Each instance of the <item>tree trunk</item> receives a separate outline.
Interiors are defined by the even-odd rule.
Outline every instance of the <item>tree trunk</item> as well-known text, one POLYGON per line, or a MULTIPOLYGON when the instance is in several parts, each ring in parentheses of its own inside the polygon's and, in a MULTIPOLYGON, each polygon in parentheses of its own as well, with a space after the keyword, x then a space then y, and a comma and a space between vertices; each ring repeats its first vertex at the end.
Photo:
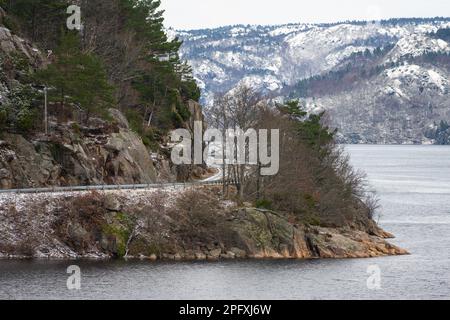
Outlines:
POLYGON ((223 189, 223 196, 226 197, 228 196, 227 191, 227 181, 226 175, 227 177, 226 168, 226 156, 225 151, 226 153, 225 142, 224 144, 222 140, 222 165, 223 189))
POLYGON ((65 115, 65 96, 63 88, 61 91, 61 100, 60 105, 61 109, 60 113, 61 111, 61 120, 64 120, 65 118, 64 113, 65 115))
POLYGON ((245 193, 245 186, 244 182, 245 178, 245 165, 238 165, 239 175, 239 186, 240 184, 239 193, 239 197, 241 201, 243 201, 245 193))
POLYGON ((32 42, 35 42, 36 40, 36 9, 34 5, 33 4, 32 15, 32 42))
POLYGON ((256 182, 257 184, 256 189, 257 187, 256 198, 257 201, 260 200, 261 196, 261 164, 258 160, 257 176, 257 180, 256 182))

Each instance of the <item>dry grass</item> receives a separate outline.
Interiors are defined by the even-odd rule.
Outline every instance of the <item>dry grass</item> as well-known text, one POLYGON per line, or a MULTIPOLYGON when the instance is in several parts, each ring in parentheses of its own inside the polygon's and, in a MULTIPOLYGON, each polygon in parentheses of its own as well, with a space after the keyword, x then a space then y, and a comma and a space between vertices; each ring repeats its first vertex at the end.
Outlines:
POLYGON ((54 230, 59 239, 77 252, 82 252, 89 249, 92 245, 99 241, 102 230, 102 226, 106 223, 105 218, 106 210, 104 207, 105 199, 102 194, 95 192, 90 192, 77 197, 74 197, 69 200, 61 200, 56 210, 57 219, 53 223, 54 230))

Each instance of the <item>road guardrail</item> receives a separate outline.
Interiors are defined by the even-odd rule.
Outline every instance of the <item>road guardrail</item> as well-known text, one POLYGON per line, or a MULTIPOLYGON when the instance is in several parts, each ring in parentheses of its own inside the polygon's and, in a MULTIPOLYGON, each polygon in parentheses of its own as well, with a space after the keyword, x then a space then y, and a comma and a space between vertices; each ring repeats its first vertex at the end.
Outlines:
POLYGON ((202 181, 198 182, 176 183, 165 183, 143 184, 112 185, 102 185, 80 186, 57 187, 35 188, 13 189, 1 189, 0 194, 26 194, 49 193, 79 192, 88 191, 102 191, 125 190, 135 190, 158 189, 171 188, 169 187, 180 188, 185 188, 198 186, 217 185, 221 185, 223 181, 202 181))

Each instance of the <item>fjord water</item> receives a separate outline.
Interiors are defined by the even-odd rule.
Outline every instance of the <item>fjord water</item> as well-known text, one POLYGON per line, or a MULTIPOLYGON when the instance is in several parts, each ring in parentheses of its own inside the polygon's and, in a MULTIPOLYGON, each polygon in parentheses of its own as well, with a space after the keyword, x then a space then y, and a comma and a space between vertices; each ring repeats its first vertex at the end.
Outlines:
POLYGON ((116 261, 112 262, 72 261, 0 261, 0 299, 239 299, 450 299, 450 147, 426 146, 347 146, 346 150, 350 153, 353 165, 366 172, 372 188, 377 191, 382 205, 380 225, 397 236, 392 242, 410 251, 409 256, 346 260, 283 261, 238 261, 211 263, 160 263, 116 261), (66 268, 72 264, 80 265, 82 273, 81 291, 69 291, 66 286, 67 277, 66 268), (381 290, 368 290, 367 280, 370 275, 367 271, 369 266, 377 266, 381 272, 381 290))

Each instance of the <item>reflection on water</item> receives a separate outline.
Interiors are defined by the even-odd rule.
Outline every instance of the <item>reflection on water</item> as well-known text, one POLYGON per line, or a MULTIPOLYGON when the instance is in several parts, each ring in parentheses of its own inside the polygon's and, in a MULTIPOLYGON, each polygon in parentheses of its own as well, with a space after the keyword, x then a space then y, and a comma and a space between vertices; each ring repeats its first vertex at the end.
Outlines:
POLYGON ((394 243, 409 250, 413 255, 407 256, 356 260, 272 261, 236 261, 212 263, 157 263, 116 261, 108 262, 80 261, 0 261, 0 299, 88 299, 92 298, 103 299, 402 299, 406 298, 415 299, 429 298, 436 299, 450 299, 450 148, 429 146, 348 146, 355 166, 367 172, 373 188, 377 190, 383 207, 380 223, 384 228, 398 236, 394 243), (80 291, 68 291, 66 284, 67 279, 66 268, 72 264, 80 265, 82 272, 82 287, 80 291), (372 291, 367 288, 367 267, 377 264, 381 270, 382 290, 372 291))

